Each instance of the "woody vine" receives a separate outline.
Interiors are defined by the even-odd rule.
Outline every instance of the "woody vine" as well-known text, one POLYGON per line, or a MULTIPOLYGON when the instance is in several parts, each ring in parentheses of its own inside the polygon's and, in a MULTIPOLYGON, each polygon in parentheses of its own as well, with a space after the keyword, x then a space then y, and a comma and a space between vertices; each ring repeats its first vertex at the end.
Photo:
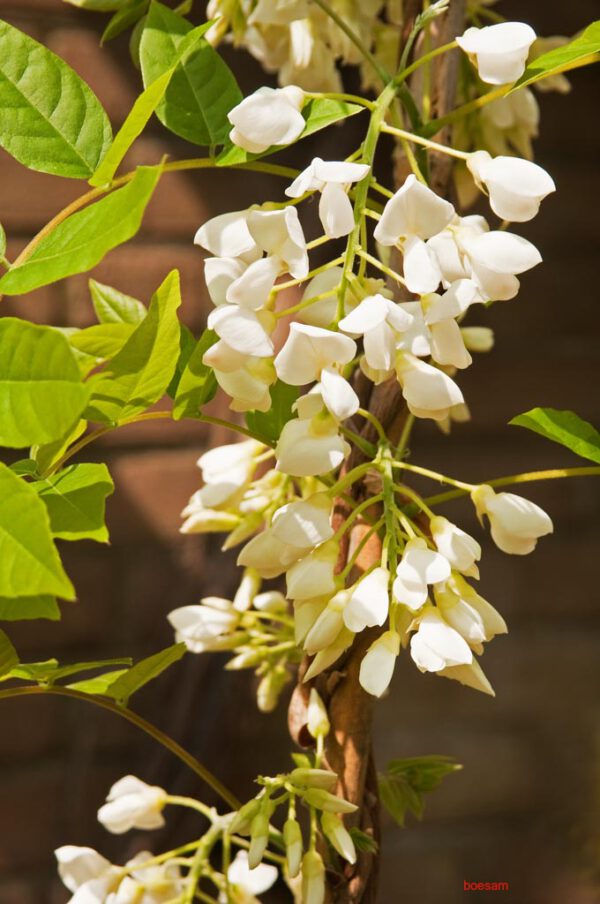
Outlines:
POLYGON ((206 23, 194 27, 191 1, 174 8, 152 0, 69 0, 74 6, 110 14, 105 40, 131 28, 131 53, 144 87, 116 136, 95 94, 65 62, 7 22, 0 22, 0 145, 27 168, 89 182, 90 188, 52 219, 11 262, 2 232, 0 294, 14 297, 92 269, 106 254, 135 235, 157 184, 174 171, 233 167, 273 176, 273 198, 201 223, 194 241, 206 254, 204 273, 213 308, 202 336, 196 337, 177 319, 181 298, 178 272, 168 273, 148 304, 91 280, 89 297, 99 323, 84 329, 61 329, 7 316, 0 318, 0 444, 25 453, 0 466, 0 621, 60 618, 60 603, 78 595, 61 563, 57 541, 108 540, 104 501, 114 488, 106 464, 86 461, 86 448, 106 432, 143 420, 191 418, 226 427, 239 437, 200 456, 202 484, 184 511, 183 533, 222 533, 224 550, 236 549, 240 583, 232 600, 210 597, 170 612, 175 644, 138 663, 120 660, 79 664, 22 663, 5 630, 0 631, 0 698, 53 694, 96 704, 137 725, 177 757, 221 798, 218 809, 126 775, 111 788, 97 818, 110 833, 163 826, 171 806, 195 810, 202 833, 173 851, 145 852, 118 866, 91 849, 68 843, 56 851, 58 870, 74 904, 189 904, 194 901, 252 903, 279 880, 302 903, 376 901, 380 799, 398 821, 457 766, 444 756, 396 760, 378 780, 371 744, 372 704, 388 691, 398 656, 410 657, 417 669, 463 684, 467 693, 495 694, 482 666, 485 645, 508 628, 500 612, 477 592, 482 546, 448 517, 447 502, 469 495, 482 527, 507 555, 528 555, 553 528, 549 514, 509 488, 515 484, 600 474, 600 433, 572 412, 536 408, 512 420, 593 462, 581 467, 497 477, 476 485, 418 464, 418 423, 427 418, 448 433, 470 417, 459 374, 493 346, 493 332, 477 325, 477 306, 516 302, 520 275, 541 263, 541 252, 517 232, 556 188, 550 174, 530 159, 539 116, 536 91, 571 89, 564 72, 595 61, 600 53, 600 22, 571 39, 538 38, 528 24, 505 21, 490 2, 338 4, 337 0, 260 0, 251 4, 210 0, 206 23), (188 751, 129 707, 131 695, 184 656, 229 650, 228 666, 257 676, 257 707, 275 713, 283 689, 294 682, 289 714, 293 761, 287 774, 257 777, 257 796, 243 804, 188 751), (302 138, 356 116, 362 123, 362 141, 346 160, 314 158, 300 171, 270 158, 302 138), (121 171, 124 156, 154 115, 175 135, 205 149, 204 155, 121 171), (244 99, 217 47, 225 40, 245 48, 278 78, 279 88, 261 87, 244 99), (339 64, 359 66, 363 93, 345 92, 339 64), (207 407, 218 391, 229 399, 230 419, 217 418, 207 407), (318 209, 318 235, 307 242, 303 224, 318 209), (481 194, 488 196, 488 217, 467 212, 481 194), (382 178, 392 137, 394 185, 382 178), (413 489, 414 476, 432 481, 430 496, 413 489))

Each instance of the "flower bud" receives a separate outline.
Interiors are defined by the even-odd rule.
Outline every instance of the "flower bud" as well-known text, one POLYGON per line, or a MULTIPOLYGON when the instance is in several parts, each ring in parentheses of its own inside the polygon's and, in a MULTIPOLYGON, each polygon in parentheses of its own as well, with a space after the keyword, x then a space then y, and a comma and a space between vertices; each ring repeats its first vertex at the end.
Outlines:
POLYGON ((302 900, 303 904, 323 904, 325 897, 325 871, 323 862, 321 857, 316 851, 312 850, 306 853, 302 860, 302 900))
POLYGON ((321 789, 314 788, 306 790, 302 795, 308 804, 320 810, 336 813, 351 813, 357 810, 357 806, 339 797, 321 789))
POLYGON ((229 833, 234 834, 246 835, 250 834, 252 821, 258 813, 261 807, 261 799, 254 798, 239 808, 230 825, 229 833))
POLYGON ((276 707, 282 690, 291 678, 285 666, 277 666, 266 674, 259 684, 257 691, 257 703, 258 707, 261 712, 271 712, 276 707))
POLYGON ((307 712, 307 721, 308 729, 313 738, 325 737, 329 732, 330 728, 330 724, 326 708, 320 696, 314 687, 310 690, 309 702, 307 712))
POLYGON ((233 600, 233 607, 238 611, 243 612, 247 610, 251 607, 253 599, 260 587, 261 583, 261 579, 257 572, 252 569, 248 568, 244 570, 242 578, 233 600))
POLYGON ((334 593, 337 587, 334 570, 339 553, 338 543, 334 541, 326 541, 314 551, 293 565, 287 573, 287 589, 289 598, 303 600, 334 593))
POLYGON ((301 829, 297 820, 290 817, 284 825, 283 834, 286 850, 287 869, 290 878, 295 878, 299 873, 302 860, 303 848, 303 841, 301 829))
POLYGON ((466 348, 470 351, 478 353, 490 352, 494 345, 494 335, 493 330, 487 327, 478 327, 461 327, 461 334, 466 348))
POLYGON ((328 812, 323 812, 321 819, 321 823, 324 834, 338 853, 346 860, 353 865, 356 861, 356 851, 354 843, 350 834, 346 828, 341 818, 335 814, 328 812))
POLYGON ((167 794, 162 788, 149 785, 132 775, 128 775, 122 778, 111 787, 106 802, 98 811, 98 819, 107 830, 115 834, 121 834, 132 828, 149 829, 155 829, 164 826, 162 811, 167 801, 167 794))
POLYGON ((271 808, 269 804, 264 802, 259 811, 252 821, 250 834, 251 838, 248 854, 248 862, 250 869, 254 869, 261 861, 269 841, 269 825, 271 813, 271 808))
POLYGON ((287 608, 287 602, 284 595, 279 591, 271 590, 258 594, 254 597, 253 604, 254 608, 262 612, 285 612, 287 608))
POLYGON ((337 777, 336 773, 323 769, 299 767, 291 772, 289 776, 290 780, 293 784, 307 787, 318 788, 330 791, 334 788, 337 783, 337 777))

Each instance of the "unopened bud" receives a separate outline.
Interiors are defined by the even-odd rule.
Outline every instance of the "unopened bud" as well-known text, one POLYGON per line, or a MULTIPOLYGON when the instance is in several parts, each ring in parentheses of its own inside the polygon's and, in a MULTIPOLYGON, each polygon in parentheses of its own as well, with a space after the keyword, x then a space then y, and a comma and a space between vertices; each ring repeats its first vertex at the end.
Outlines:
POLYGON ((240 653, 226 663, 225 668, 227 670, 238 670, 256 667, 265 658, 265 654, 264 650, 256 650, 250 649, 240 653))
POLYGON ((298 875, 301 865, 303 850, 303 841, 301 829, 297 820, 290 817, 284 825, 283 834, 286 850, 287 869, 290 878, 294 878, 298 875))
POLYGON ((324 834, 338 853, 346 860, 353 865, 356 861, 356 851, 354 843, 351 836, 340 817, 334 813, 324 812, 321 818, 321 823, 324 834))
POLYGON ((291 782, 297 785, 306 787, 319 788, 330 791, 334 788, 337 782, 337 775, 329 770, 298 767, 291 772, 289 776, 291 782))
POLYGON ((494 335, 493 330, 487 327, 463 327, 461 330, 462 337, 466 348, 470 351, 481 353, 489 352, 494 347, 494 335))
POLYGON ((279 612, 287 610, 287 602, 285 596, 279 591, 267 591, 254 596, 253 605, 258 611, 269 612, 279 612))
POLYGON ((251 607, 253 599, 260 587, 262 582, 260 577, 254 569, 246 568, 243 573, 243 575, 233 600, 233 607, 238 611, 243 612, 247 610, 251 607))
POLYGON ((261 861, 269 841, 269 825, 271 813, 271 807, 264 804, 252 821, 251 830, 250 834, 251 838, 248 854, 248 864, 250 869, 254 869, 261 861))
POLYGON ((309 732, 313 738, 324 737, 329 733, 330 728, 330 724, 326 708, 321 698, 316 689, 312 688, 310 692, 309 701, 307 712, 307 724, 309 732))
POLYGON ((351 813, 357 810, 357 806, 339 797, 321 789, 314 789, 310 788, 302 793, 303 799, 310 805, 322 811, 337 813, 351 813))
POLYGON ((258 707, 261 712, 270 712, 274 710, 278 702, 281 692, 290 679, 290 675, 284 666, 277 666, 266 674, 259 684, 257 691, 257 703, 258 707))
POLYGON ((325 897, 325 871, 322 859, 318 852, 311 850, 306 853, 302 860, 302 904, 323 904, 325 897))

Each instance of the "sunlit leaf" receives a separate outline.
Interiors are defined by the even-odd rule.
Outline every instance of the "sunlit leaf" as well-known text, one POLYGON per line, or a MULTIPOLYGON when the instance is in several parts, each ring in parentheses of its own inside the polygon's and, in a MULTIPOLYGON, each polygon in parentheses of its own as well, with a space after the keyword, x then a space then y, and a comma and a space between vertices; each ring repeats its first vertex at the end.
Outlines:
POLYGON ((513 425, 524 427, 566 447, 581 457, 600 464, 600 432, 591 424, 585 421, 572 411, 537 407, 514 418, 509 423, 513 425))
POLYGON ((108 686, 105 693, 119 702, 124 703, 137 691, 162 673, 171 665, 182 658, 186 651, 186 644, 178 643, 140 661, 129 669, 113 683, 108 686))
POLYGON ((10 672, 17 664, 19 660, 15 649, 7 635, 0 629, 0 677, 10 672))
POLYGON ((541 55, 529 63, 524 73, 511 89, 512 91, 525 87, 549 76, 555 75, 590 63, 597 62, 600 58, 600 20, 591 24, 578 36, 570 42, 541 55))
POLYGON ((206 329, 203 333, 191 354, 179 382, 174 402, 173 415, 176 420, 186 417, 193 417, 197 416, 202 406, 213 398, 217 388, 217 383, 213 370, 202 362, 205 352, 218 340, 218 336, 212 330, 206 329))
POLYGON ((293 416, 292 408, 299 394, 298 388, 287 384, 278 379, 270 388, 271 406, 267 412, 251 411, 246 414, 246 423, 253 434, 264 438, 268 441, 274 442, 278 440, 284 426, 293 416))
POLYGON ((66 540, 92 539, 101 542, 108 542, 108 532, 105 522, 105 509, 106 499, 115 489, 107 467, 102 463, 76 463, 68 466, 50 476, 32 484, 48 510, 51 530, 54 536, 66 540))
POLYGON ((40 595, 36 596, 26 596, 15 598, 0 597, 0 621, 13 621, 43 619, 56 621, 60 619, 60 609, 54 597, 47 595, 40 595))
POLYGON ((140 301, 107 285, 98 282, 93 279, 89 279, 89 287, 94 309, 100 323, 119 323, 138 324, 143 320, 147 312, 145 305, 140 301))

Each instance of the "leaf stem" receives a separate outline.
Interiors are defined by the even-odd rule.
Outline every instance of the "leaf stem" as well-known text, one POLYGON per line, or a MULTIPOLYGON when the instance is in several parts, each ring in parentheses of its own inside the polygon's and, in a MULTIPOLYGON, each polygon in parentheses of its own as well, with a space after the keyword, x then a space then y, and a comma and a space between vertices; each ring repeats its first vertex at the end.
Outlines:
POLYGON ((53 685, 54 686, 34 686, 18 687, 0 691, 0 700, 20 697, 39 696, 51 694, 71 698, 92 704, 122 717, 143 731, 168 750, 189 768, 233 809, 238 810, 241 804, 233 794, 198 760, 162 730, 125 706, 120 705, 106 697, 86 694, 71 688, 53 685))
POLYGON ((467 160, 471 155, 470 153, 457 150, 449 146, 444 145, 423 137, 388 124, 383 124, 382 129, 385 133, 398 137, 402 140, 422 146, 460 159, 467 160))
MULTIPOLYGON (((576 477, 596 476, 600 475, 600 466, 584 466, 580 467, 529 472, 502 477, 482 482, 493 487, 499 487, 522 483, 534 482, 553 479, 576 477)), ((430 505, 434 505, 462 497, 471 491, 467 489, 457 489, 425 498, 424 502, 430 505)))

